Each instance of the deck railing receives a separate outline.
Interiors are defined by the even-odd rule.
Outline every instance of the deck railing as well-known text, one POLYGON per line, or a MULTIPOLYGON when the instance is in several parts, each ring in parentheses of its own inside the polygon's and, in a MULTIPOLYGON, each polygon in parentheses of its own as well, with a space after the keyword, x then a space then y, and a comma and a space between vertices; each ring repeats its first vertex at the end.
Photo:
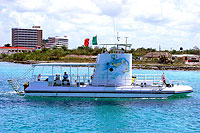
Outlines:
MULTIPOLYGON (((33 82, 33 80, 38 82, 41 81, 53 82, 49 85, 55 85, 56 87, 56 81, 60 81, 58 83, 64 86, 85 86, 89 85, 98 86, 120 86, 120 83, 124 85, 121 86, 138 86, 145 87, 152 86, 156 86, 160 87, 164 85, 161 74, 134 74, 132 77, 128 76, 123 76, 123 78, 120 78, 120 80, 114 76, 115 77, 107 76, 109 77, 104 77, 100 75, 98 77, 96 82, 95 80, 95 84, 93 84, 93 80, 91 75, 83 74, 72 74, 70 77, 70 74, 68 78, 66 81, 62 79, 63 75, 59 74, 59 76, 55 74, 56 75, 47 74, 43 74, 39 77, 38 75, 34 75, 32 79, 33 82), (50 76, 54 79, 50 81, 48 80, 50 76), (108 83, 111 81, 112 78, 112 83, 108 83), (60 77, 58 78, 56 80, 56 77, 60 77), (101 81, 98 80, 101 79, 101 81), (41 79, 38 79, 39 78, 41 79)), ((171 80, 167 80, 167 83, 172 85, 179 85, 183 83, 183 81, 171 80)))
POLYGON ((134 74, 133 77, 136 77, 136 81, 135 84, 138 85, 145 86, 149 85, 156 86, 162 86, 163 85, 162 76, 161 74, 134 74))

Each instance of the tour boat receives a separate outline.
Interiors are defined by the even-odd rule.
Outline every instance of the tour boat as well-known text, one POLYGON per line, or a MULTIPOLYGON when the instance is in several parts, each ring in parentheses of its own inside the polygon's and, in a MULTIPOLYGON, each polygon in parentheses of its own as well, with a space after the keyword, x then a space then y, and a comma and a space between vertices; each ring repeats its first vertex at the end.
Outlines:
MULTIPOLYGON (((190 86, 182 85, 180 82, 167 80, 164 73, 158 74, 132 74, 132 54, 126 53, 122 50, 117 49, 110 53, 106 52, 102 53, 98 55, 96 63, 49 63, 33 64, 32 66, 34 70, 38 67, 44 67, 44 69, 47 67, 51 67, 51 72, 47 74, 39 73, 41 74, 34 75, 34 71, 32 78, 24 84, 24 91, 20 91, 20 86, 16 81, 15 79, 9 79, 8 81, 18 94, 21 94, 27 96, 42 96, 65 97, 76 97, 107 98, 165 98, 173 96, 186 95, 189 93, 194 92, 190 86), (55 72, 54 69, 58 67, 62 69, 61 73, 55 72), (80 70, 84 68, 84 73, 80 73, 80 70), (67 70, 65 74, 62 73, 67 70)), ((118 44, 117 47, 121 45, 118 44)))

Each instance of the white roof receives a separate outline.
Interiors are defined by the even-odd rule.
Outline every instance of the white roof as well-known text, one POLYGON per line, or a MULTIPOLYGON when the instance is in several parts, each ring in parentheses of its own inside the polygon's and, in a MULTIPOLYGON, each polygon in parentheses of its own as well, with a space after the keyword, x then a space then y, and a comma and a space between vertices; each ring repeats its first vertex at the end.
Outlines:
POLYGON ((174 54, 171 56, 180 57, 195 57, 193 56, 197 57, 196 56, 198 57, 198 55, 190 54, 184 54, 176 55, 178 54, 174 54))
POLYGON ((97 64, 95 63, 42 63, 38 64, 33 64, 33 66, 93 66, 97 64))
POLYGON ((64 36, 65 37, 56 36, 54 37, 47 37, 49 38, 62 39, 68 39, 68 38, 64 36))

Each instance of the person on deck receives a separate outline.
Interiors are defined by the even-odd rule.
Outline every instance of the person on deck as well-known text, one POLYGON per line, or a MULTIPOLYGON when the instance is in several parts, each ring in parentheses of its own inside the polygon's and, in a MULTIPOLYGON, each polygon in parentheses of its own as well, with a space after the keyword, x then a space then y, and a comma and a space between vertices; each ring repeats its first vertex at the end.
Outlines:
POLYGON ((64 71, 63 80, 67 81, 68 79, 68 74, 65 72, 64 71))
POLYGON ((163 72, 162 76, 163 84, 166 85, 166 83, 165 74, 163 72))
POLYGON ((39 82, 41 78, 41 74, 39 74, 38 76, 38 80, 39 82))

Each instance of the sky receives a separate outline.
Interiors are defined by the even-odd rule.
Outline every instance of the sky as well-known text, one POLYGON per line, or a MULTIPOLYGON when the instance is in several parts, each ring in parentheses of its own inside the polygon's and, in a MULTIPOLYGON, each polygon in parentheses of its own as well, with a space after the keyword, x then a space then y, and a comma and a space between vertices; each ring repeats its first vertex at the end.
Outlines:
POLYGON ((84 39, 88 38, 92 39, 93 36, 97 35, 98 39, 98 43, 104 44, 107 43, 117 43, 116 38, 118 31, 120 39, 119 43, 125 43, 125 37, 128 37, 128 43, 132 43, 132 48, 140 48, 142 47, 159 49, 159 44, 162 50, 170 50, 174 49, 179 50, 181 46, 184 49, 190 49, 195 46, 200 47, 200 0, 0 0, 0 47, 7 43, 11 43, 11 28, 21 27, 22 28, 30 28, 34 25, 40 25, 43 31, 43 39, 47 39, 48 37, 59 36, 68 36, 69 40, 69 48, 76 48, 84 44, 84 39))

